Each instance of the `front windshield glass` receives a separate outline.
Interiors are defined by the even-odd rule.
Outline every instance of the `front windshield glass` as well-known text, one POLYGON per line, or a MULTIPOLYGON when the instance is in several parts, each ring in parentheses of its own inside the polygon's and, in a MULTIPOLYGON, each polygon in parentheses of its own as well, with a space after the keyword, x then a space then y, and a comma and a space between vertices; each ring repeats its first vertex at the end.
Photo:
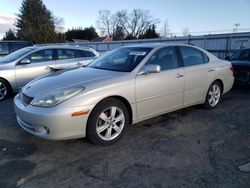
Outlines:
POLYGON ((92 62, 88 67, 99 69, 115 71, 128 72, 132 71, 143 59, 152 49, 153 48, 133 47, 126 47, 124 48, 120 48, 110 52, 100 57, 92 62))
POLYGON ((27 53, 32 51, 36 48, 28 47, 27 48, 23 48, 12 53, 4 57, 0 60, 0 63, 4 63, 14 61, 27 53))
POLYGON ((239 60, 246 61, 250 61, 250 49, 243 49, 245 50, 241 50, 237 52, 230 57, 230 60, 239 60))

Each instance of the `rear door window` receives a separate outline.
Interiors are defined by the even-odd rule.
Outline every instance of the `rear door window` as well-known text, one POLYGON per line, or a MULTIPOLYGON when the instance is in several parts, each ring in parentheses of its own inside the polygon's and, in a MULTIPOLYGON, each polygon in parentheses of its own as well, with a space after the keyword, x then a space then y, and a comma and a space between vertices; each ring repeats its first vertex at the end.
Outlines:
POLYGON ((206 63, 205 62, 202 52, 200 50, 190 47, 182 46, 180 47, 179 47, 183 61, 184 66, 188 66, 199 65, 206 63))
POLYGON ((206 63, 210 62, 209 61, 209 57, 203 52, 202 52, 205 64, 206 63))
POLYGON ((68 49, 58 49, 57 52, 58 56, 58 60, 70 59, 74 59, 75 58, 75 54, 76 54, 74 50, 68 49))
POLYGON ((78 51, 83 55, 80 57, 94 57, 95 55, 95 54, 89 51, 81 50, 78 51))
POLYGON ((58 49, 57 52, 58 56, 58 60, 70 59, 79 58, 89 57, 93 57, 96 55, 93 53, 88 51, 82 50, 66 49, 58 49))

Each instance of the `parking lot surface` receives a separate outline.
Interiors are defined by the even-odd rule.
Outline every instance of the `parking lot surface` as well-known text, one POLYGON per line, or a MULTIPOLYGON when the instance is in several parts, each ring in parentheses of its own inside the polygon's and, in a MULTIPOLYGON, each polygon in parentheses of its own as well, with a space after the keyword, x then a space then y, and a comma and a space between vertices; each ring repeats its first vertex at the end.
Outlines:
POLYGON ((250 172, 240 170, 239 166, 250 163, 250 89, 240 89, 234 88, 231 92, 225 95, 217 108, 213 110, 207 110, 199 106, 192 107, 151 119, 130 127, 126 133, 118 143, 107 147, 96 146, 90 143, 85 139, 80 139, 65 141, 49 141, 37 138, 27 133, 20 128, 16 121, 13 106, 13 98, 0 102, 0 187, 59 187, 185 187, 250 187, 250 172))

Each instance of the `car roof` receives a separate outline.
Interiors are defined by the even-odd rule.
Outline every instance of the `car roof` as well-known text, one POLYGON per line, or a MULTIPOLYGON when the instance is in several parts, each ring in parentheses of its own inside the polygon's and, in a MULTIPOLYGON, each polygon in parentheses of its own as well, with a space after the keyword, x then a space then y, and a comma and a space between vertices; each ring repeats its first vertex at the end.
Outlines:
POLYGON ((137 44, 126 46, 124 46, 124 48, 129 47, 133 47, 144 48, 142 47, 147 48, 154 48, 168 46, 187 46, 196 47, 194 46, 189 44, 179 43, 143 43, 141 44, 137 44))
POLYGON ((59 49, 57 48, 62 49, 75 49, 84 50, 93 51, 93 49, 89 47, 85 47, 77 45, 35 45, 31 47, 34 47, 34 49, 59 49))

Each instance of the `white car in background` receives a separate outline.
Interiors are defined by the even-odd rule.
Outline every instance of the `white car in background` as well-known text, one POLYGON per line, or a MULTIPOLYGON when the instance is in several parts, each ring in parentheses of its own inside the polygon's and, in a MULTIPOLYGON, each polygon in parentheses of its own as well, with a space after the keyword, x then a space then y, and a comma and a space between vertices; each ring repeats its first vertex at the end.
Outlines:
POLYGON ((67 45, 47 45, 45 46, 34 46, 23 48, 10 54, 6 56, 0 60, 0 101, 4 99, 12 92, 17 92, 26 84, 32 80, 43 75, 45 75, 56 70, 62 69, 71 68, 87 65, 92 61, 99 56, 99 53, 92 49, 88 47, 84 47, 67 45))

